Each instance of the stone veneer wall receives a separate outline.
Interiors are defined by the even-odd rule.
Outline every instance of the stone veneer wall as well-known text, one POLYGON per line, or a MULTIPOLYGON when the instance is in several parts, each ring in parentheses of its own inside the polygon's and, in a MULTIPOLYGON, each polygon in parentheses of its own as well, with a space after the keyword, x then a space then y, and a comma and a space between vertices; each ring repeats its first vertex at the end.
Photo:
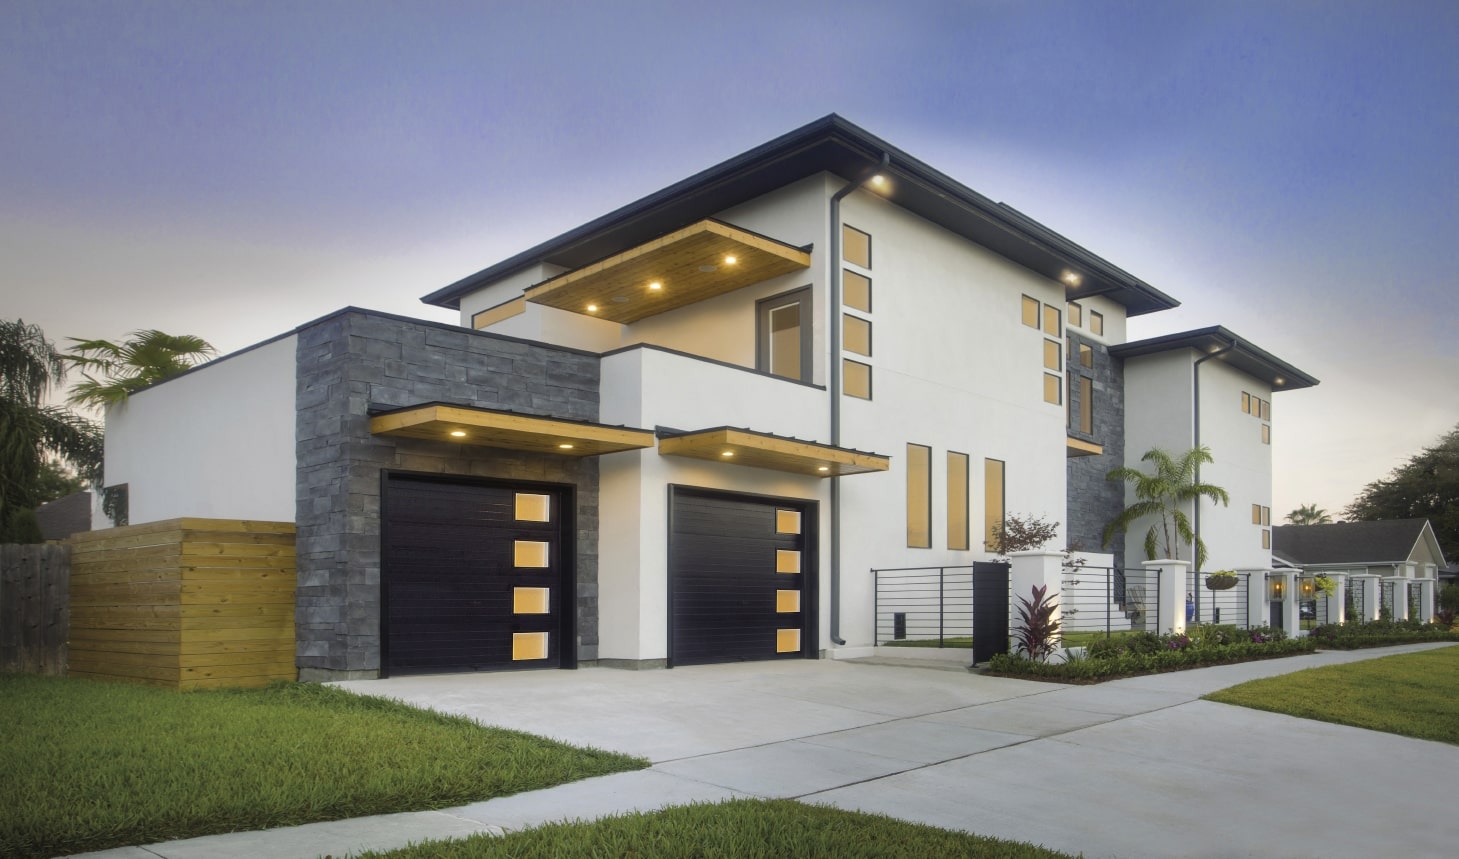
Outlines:
POLYGON ((382 469, 567 483, 577 486, 577 623, 579 659, 596 659, 598 627, 597 595, 598 467, 596 458, 557 456, 370 435, 368 410, 439 401, 579 420, 599 418, 599 361, 598 356, 445 325, 349 308, 299 329, 297 342, 296 511, 298 578, 296 624, 298 666, 301 680, 374 678, 380 670, 380 498, 382 469))
POLYGON ((1109 354, 1105 345, 1070 333, 1072 360, 1065 362, 1072 381, 1081 376, 1092 376, 1094 392, 1094 433, 1089 436, 1078 431, 1079 417, 1085 404, 1080 401, 1078 383, 1070 384, 1069 394, 1073 419, 1069 435, 1103 445, 1104 455, 1068 458, 1067 466, 1067 512, 1069 544, 1090 552, 1112 552, 1119 563, 1124 556, 1124 535, 1116 535, 1108 548, 1101 548, 1103 529, 1124 507, 1124 484, 1105 478, 1109 471, 1124 466, 1124 429, 1125 415, 1123 362, 1109 354), (1080 343, 1093 347, 1094 369, 1081 367, 1076 359, 1080 343))

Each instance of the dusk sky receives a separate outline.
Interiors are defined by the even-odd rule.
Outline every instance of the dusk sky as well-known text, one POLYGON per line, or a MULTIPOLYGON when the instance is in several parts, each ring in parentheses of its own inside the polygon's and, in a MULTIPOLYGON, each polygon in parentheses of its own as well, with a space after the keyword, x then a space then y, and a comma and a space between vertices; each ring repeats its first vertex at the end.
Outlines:
POLYGON ((1337 514, 1358 491, 1459 422, 1459 2, 1361 2, 1050 2, 838 3, 88 2, 4 0, 0 15, 0 317, 39 323, 51 338, 118 338, 139 327, 200 335, 228 353, 349 304, 454 323, 456 314, 420 304, 419 296, 832 111, 990 197, 1010 204, 1183 302, 1182 308, 1132 320, 1131 339, 1221 324, 1322 380, 1321 386, 1274 397, 1275 518, 1309 501, 1337 514))

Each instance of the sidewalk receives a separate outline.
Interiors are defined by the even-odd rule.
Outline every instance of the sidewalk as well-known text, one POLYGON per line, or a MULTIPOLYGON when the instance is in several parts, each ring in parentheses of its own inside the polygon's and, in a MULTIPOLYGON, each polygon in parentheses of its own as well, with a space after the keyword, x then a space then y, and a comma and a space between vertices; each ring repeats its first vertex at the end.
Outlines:
POLYGON ((1440 802, 1459 763, 1457 747, 1200 701, 1199 696, 1249 679, 1448 645, 1413 645, 1352 652, 1334 652, 1134 678, 1092 686, 1067 686, 904 667, 827 661, 755 663, 639 673, 604 669, 357 681, 338 685, 566 740, 650 757, 653 767, 439 811, 404 813, 198 838, 84 854, 105 859, 173 859, 340 856, 363 849, 387 849, 430 838, 444 838, 740 796, 785 797, 1035 843, 1091 857, 1447 855, 1453 844, 1439 826, 1440 802))

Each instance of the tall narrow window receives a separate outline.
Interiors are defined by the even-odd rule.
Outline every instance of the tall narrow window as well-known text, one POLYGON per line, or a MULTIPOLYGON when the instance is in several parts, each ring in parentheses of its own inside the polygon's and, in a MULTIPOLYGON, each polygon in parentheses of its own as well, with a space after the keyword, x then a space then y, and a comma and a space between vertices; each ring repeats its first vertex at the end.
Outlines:
POLYGON ((1261 427, 1261 442, 1266 445, 1271 445, 1271 429, 1270 425, 1264 424, 1261 427))
POLYGON ((1080 365, 1086 368, 1093 368, 1094 364, 1092 347, 1084 344, 1079 344, 1078 349, 1078 361, 1080 365))
POLYGON ((872 309, 872 279, 848 270, 843 270, 843 300, 845 305, 854 309, 869 313, 872 309))
POLYGON ((1067 305, 1067 317, 1069 326, 1083 327, 1082 308, 1079 304, 1070 301, 1067 305))
POLYGON ((871 236, 866 233, 849 226, 843 225, 842 231, 843 251, 843 260, 866 269, 871 269, 871 236))
POLYGON ((985 459, 985 477, 984 481, 985 493, 984 505, 985 531, 985 549, 991 552, 996 550, 997 531, 1003 525, 1005 508, 1005 462, 992 459, 985 459))
POLYGON ((1044 402, 1056 405, 1062 404, 1062 386, 1060 377, 1046 373, 1044 375, 1044 402))
POLYGON ((845 350, 867 356, 872 355, 872 326, 870 321, 850 314, 843 314, 843 341, 845 350))
POLYGON ((1040 302, 1035 299, 1025 295, 1022 298, 1022 323, 1027 326, 1038 329, 1040 322, 1040 302))
POLYGON ((1262 535, 1262 549, 1271 549, 1271 531, 1263 528, 1262 535))
POLYGON ((1243 413, 1248 414, 1252 414, 1252 396, 1247 392, 1242 392, 1241 397, 1241 404, 1243 413))
POLYGON ((1090 311, 1088 330, 1095 335, 1104 336, 1104 318, 1102 314, 1096 311, 1090 311))
POLYGON ((1044 340, 1044 367, 1049 370, 1058 371, 1062 369, 1061 364, 1062 350, 1059 342, 1052 340, 1044 340))
POLYGON ((947 474, 947 549, 952 550, 969 550, 969 455, 950 451, 946 454, 947 474))
POLYGON ((1262 524, 1262 505, 1254 504, 1252 506, 1252 524, 1256 524, 1258 525, 1262 524))
POLYGON ((907 546, 915 548, 931 548, 931 447, 908 443, 907 448, 907 501, 906 506, 907 546))
POLYGON ((811 290, 805 287, 760 301, 757 306, 758 348, 757 369, 777 376, 802 381, 809 381, 811 363, 811 290))
POLYGON ((1061 335, 1061 315, 1059 310, 1055 307, 1051 305, 1045 305, 1043 309, 1043 329, 1046 334, 1057 337, 1061 335))
POLYGON ((872 369, 870 365, 848 359, 843 359, 843 393, 847 396, 868 400, 872 399, 872 369))
POLYGON ((1094 431, 1094 398, 1093 379, 1082 375, 1079 379, 1079 403, 1080 415, 1079 428, 1082 433, 1092 435, 1094 431))

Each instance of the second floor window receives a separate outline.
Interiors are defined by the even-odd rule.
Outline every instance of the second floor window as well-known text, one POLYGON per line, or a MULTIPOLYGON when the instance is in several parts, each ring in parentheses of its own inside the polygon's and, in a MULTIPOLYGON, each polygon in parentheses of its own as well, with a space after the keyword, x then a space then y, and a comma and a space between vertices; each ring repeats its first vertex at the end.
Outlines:
POLYGON ((757 307, 757 369, 778 376, 799 381, 810 381, 811 361, 811 291, 808 286, 760 301, 757 307))

